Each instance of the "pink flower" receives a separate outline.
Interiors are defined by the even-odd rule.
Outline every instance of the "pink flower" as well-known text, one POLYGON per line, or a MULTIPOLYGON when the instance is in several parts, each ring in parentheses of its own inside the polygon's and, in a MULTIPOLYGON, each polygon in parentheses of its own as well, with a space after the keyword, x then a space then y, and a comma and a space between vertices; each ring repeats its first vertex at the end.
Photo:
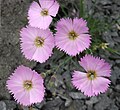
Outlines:
POLYGON ((89 30, 87 26, 87 22, 81 18, 82 19, 74 18, 73 20, 68 18, 64 19, 61 19, 57 24, 57 32, 55 38, 55 44, 59 49, 64 51, 71 56, 75 56, 87 48, 89 48, 91 42, 90 39, 91 39, 88 31, 89 30))
POLYGON ((39 0, 39 3, 41 4, 36 3, 38 2, 33 1, 33 3, 32 3, 28 12, 28 14, 29 24, 33 27, 37 27, 43 29, 44 29, 48 28, 51 22, 52 22, 52 18, 51 16, 55 17, 58 12, 59 6, 59 5, 56 0, 39 0))
POLYGON ((103 93, 107 90, 110 83, 110 80, 108 79, 110 76, 111 71, 110 68, 109 64, 104 61, 104 60, 97 57, 96 58, 90 55, 86 55, 86 56, 82 58, 80 62, 79 62, 81 66, 85 69, 86 72, 75 71, 73 74, 72 82, 75 87, 86 95, 90 97, 93 96, 97 95, 101 93, 103 93))
POLYGON ((40 102, 43 100, 44 96, 44 91, 45 91, 44 89, 43 80, 41 76, 37 72, 33 71, 29 68, 24 66, 19 66, 11 76, 10 76, 8 81, 7 82, 7 87, 11 94, 12 92, 13 96, 17 102, 18 103, 19 103, 25 106, 30 106, 30 105, 35 103, 40 102))
POLYGON ((52 50, 54 47, 54 38, 52 34, 49 29, 44 30, 36 28, 30 27, 29 26, 27 27, 22 29, 20 34, 21 36, 21 48, 23 53, 27 59, 37 61, 41 63, 45 62, 51 55, 52 54, 52 50))

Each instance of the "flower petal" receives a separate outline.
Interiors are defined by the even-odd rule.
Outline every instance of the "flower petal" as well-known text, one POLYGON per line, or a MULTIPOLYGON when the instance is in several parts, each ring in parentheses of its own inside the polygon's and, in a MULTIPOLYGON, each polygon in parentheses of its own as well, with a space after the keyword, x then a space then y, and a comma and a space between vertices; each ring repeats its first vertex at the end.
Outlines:
POLYGON ((94 94, 97 95, 101 93, 103 93, 108 89, 110 82, 111 81, 106 78, 102 77, 97 77, 96 79, 92 81, 92 86, 94 94))
POLYGON ((21 48, 22 52, 25 56, 26 58, 30 60, 34 60, 41 63, 45 62, 52 54, 52 50, 53 50, 55 44, 54 43, 54 38, 52 34, 49 29, 44 30, 28 26, 27 28, 23 28, 21 31, 21 39, 20 37, 21 41, 21 48), (42 37, 40 38, 44 39, 43 45, 39 47, 38 48, 35 44, 35 39, 38 37, 42 37))
POLYGON ((74 18, 73 23, 73 27, 74 29, 78 34, 89 33, 88 29, 89 31, 89 28, 87 26, 87 22, 81 18, 80 19, 76 18, 74 18), (79 24, 79 25, 78 26, 78 24, 79 24))
POLYGON ((89 73, 85 73, 78 71, 74 71, 73 75, 72 76, 72 82, 73 86, 74 86, 79 90, 81 90, 81 92, 85 93, 83 94, 89 97, 97 95, 101 93, 104 93, 108 88, 111 81, 108 79, 103 77, 97 76, 93 79, 92 80, 88 78, 87 74, 89 73))
POLYGON ((110 77, 110 72, 111 72, 109 64, 104 61, 105 60, 95 57, 94 57, 90 55, 88 55, 84 56, 83 59, 82 57, 80 62, 79 62, 82 67, 87 71, 90 71, 91 70, 96 72, 97 76, 105 76, 110 77))
MULTIPOLYGON (((41 11, 44 9, 40 7, 40 6, 37 2, 33 2, 30 7, 28 13, 28 18, 29 22, 28 22, 30 26, 35 27, 42 29, 47 29, 52 21, 52 17, 50 15, 44 16, 41 15, 41 11)), ((45 6, 50 8, 50 7, 53 3, 53 0, 52 3, 50 0, 49 2, 52 4, 48 4, 45 6)), ((44 4, 43 1, 41 1, 43 6, 44 8, 44 6, 48 1, 44 1, 44 4)), ((52 10, 51 8, 51 14, 52 12, 53 14, 52 10)))
POLYGON ((19 66, 15 71, 9 78, 7 82, 7 87, 10 92, 11 93, 12 93, 14 98, 17 102, 18 103, 19 103, 25 106, 29 106, 34 103, 41 102, 43 100, 44 94, 44 89, 45 89, 43 84, 43 80, 41 76, 36 72, 31 70, 30 68, 23 66, 19 66), (24 87, 24 82, 26 81, 31 81, 32 87, 33 88, 27 89, 24 87))
POLYGON ((51 8, 54 4, 55 0, 39 0, 40 5, 42 9, 47 9, 51 8))
POLYGON ((59 5, 56 0, 54 0, 54 1, 53 5, 49 8, 49 15, 54 16, 55 17, 58 12, 59 8, 59 5))
POLYGON ((73 19, 65 18, 67 19, 62 18, 59 22, 58 20, 57 26, 56 29, 57 27, 57 32, 55 36, 55 44, 57 47, 58 48, 61 50, 65 51, 68 55, 73 56, 75 56, 86 49, 87 48, 89 48, 91 41, 90 41, 91 39, 89 34, 86 34, 87 31, 88 33, 88 27, 87 29, 86 22, 82 19, 80 19, 76 18, 72 20, 73 19), (76 36, 76 38, 74 39, 70 39, 69 36, 69 34, 72 32, 74 32, 76 36), (84 29, 84 30, 81 29, 85 28, 84 29))

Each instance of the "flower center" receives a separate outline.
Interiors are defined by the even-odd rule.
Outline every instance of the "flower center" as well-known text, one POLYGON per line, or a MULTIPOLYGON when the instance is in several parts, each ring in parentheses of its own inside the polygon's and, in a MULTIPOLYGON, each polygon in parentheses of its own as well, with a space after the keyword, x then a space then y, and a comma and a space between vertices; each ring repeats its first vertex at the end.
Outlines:
POLYGON ((87 75, 88 79, 93 80, 97 77, 97 75, 95 71, 88 71, 87 75))
POLYGON ((48 14, 48 10, 47 9, 43 9, 41 12, 42 17, 43 16, 47 16, 48 14))
POLYGON ((28 90, 32 89, 33 85, 32 86, 32 81, 28 80, 24 81, 23 85, 26 90, 28 90))
POLYGON ((34 42, 34 43, 36 47, 40 47, 43 46, 44 42, 44 39, 40 37, 36 37, 35 41, 34 42))
POLYGON ((69 32, 68 36, 70 40, 74 40, 79 36, 75 33, 77 32, 72 31, 70 32, 69 32))

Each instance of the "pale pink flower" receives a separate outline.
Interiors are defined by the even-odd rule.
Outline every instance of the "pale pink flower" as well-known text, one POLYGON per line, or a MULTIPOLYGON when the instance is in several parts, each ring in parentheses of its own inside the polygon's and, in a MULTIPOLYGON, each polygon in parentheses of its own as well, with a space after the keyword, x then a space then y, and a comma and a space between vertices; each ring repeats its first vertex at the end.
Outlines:
POLYGON ((11 93, 12 93, 15 100, 22 105, 26 106, 30 106, 32 104, 37 103, 42 101, 44 97, 44 92, 45 92, 44 88, 43 81, 42 77, 37 72, 33 71, 28 67, 23 66, 19 66, 15 71, 9 78, 7 82, 7 87, 10 92, 11 93))
POLYGON ((37 27, 43 29, 44 29, 48 28, 50 24, 52 21, 52 16, 55 17, 58 12, 59 6, 59 5, 56 0, 39 0, 39 4, 36 2, 34 0, 30 7, 28 13, 29 24, 33 27, 37 27))
POLYGON ((21 49, 23 53, 27 59, 36 61, 42 63, 46 61, 52 54, 52 51, 54 47, 54 38, 52 34, 49 29, 44 30, 36 28, 30 27, 29 26, 27 27, 22 29, 20 34, 21 38, 21 49))
POLYGON ((86 56, 82 58, 80 62, 79 62, 81 66, 85 69, 86 72, 74 71, 72 78, 72 82, 75 87, 86 95, 90 97, 93 96, 97 95, 101 93, 103 93, 108 89, 110 82, 110 80, 108 78, 110 77, 111 69, 110 71, 110 66, 109 64, 105 62, 106 61, 97 57, 94 57, 90 55, 86 55, 86 56))
POLYGON ((56 29, 57 27, 57 32, 55 38, 55 43, 56 47, 60 49, 61 50, 65 51, 68 55, 73 56, 75 56, 86 49, 87 48, 89 48, 91 42, 90 39, 91 39, 89 33, 87 25, 87 22, 81 18, 80 19, 78 18, 74 18, 73 20, 68 18, 64 19, 65 18, 61 19, 62 20, 58 21, 57 25, 56 29))

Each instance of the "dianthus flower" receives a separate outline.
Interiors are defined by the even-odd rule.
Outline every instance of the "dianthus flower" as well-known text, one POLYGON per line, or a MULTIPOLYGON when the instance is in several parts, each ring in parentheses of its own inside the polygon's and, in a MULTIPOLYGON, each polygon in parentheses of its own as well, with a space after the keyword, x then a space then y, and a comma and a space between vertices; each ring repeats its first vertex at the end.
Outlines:
POLYGON ((44 29, 48 28, 50 24, 52 21, 52 16, 55 17, 58 12, 59 6, 59 5, 56 0, 39 0, 39 4, 36 2, 34 0, 30 7, 28 13, 29 24, 33 27, 37 27, 43 29, 44 29))
POLYGON ((87 25, 87 22, 81 18, 80 19, 78 18, 70 19, 68 18, 64 19, 65 18, 61 19, 62 20, 58 21, 56 28, 57 28, 57 32, 55 38, 55 43, 56 47, 60 49, 61 50, 65 51, 68 55, 73 56, 75 56, 86 49, 87 48, 89 48, 91 42, 90 39, 91 39, 89 33, 87 25))
POLYGON ((86 95, 90 97, 93 96, 97 95, 101 93, 103 93, 108 89, 110 82, 110 80, 108 79, 110 76, 110 71, 111 73, 110 66, 110 65, 104 61, 104 60, 97 57, 94 57, 90 55, 86 55, 86 56, 82 58, 80 62, 79 62, 81 66, 85 69, 86 72, 74 71, 72 78, 72 82, 75 87, 86 95))
POLYGON ((46 61, 52 54, 52 51, 54 47, 54 38, 52 34, 49 29, 44 30, 28 26, 28 27, 22 29, 20 34, 21 38, 20 37, 21 41, 21 48, 22 52, 25 56, 27 59, 36 61, 42 63, 46 61))
POLYGON ((29 68, 24 66, 19 66, 15 71, 9 78, 7 82, 7 87, 11 94, 12 92, 13 96, 17 102, 17 103, 21 103, 19 104, 26 106, 30 106, 30 105, 35 103, 40 102, 43 100, 44 96, 44 91, 45 91, 44 89, 43 80, 42 78, 37 72, 33 71, 29 68))

